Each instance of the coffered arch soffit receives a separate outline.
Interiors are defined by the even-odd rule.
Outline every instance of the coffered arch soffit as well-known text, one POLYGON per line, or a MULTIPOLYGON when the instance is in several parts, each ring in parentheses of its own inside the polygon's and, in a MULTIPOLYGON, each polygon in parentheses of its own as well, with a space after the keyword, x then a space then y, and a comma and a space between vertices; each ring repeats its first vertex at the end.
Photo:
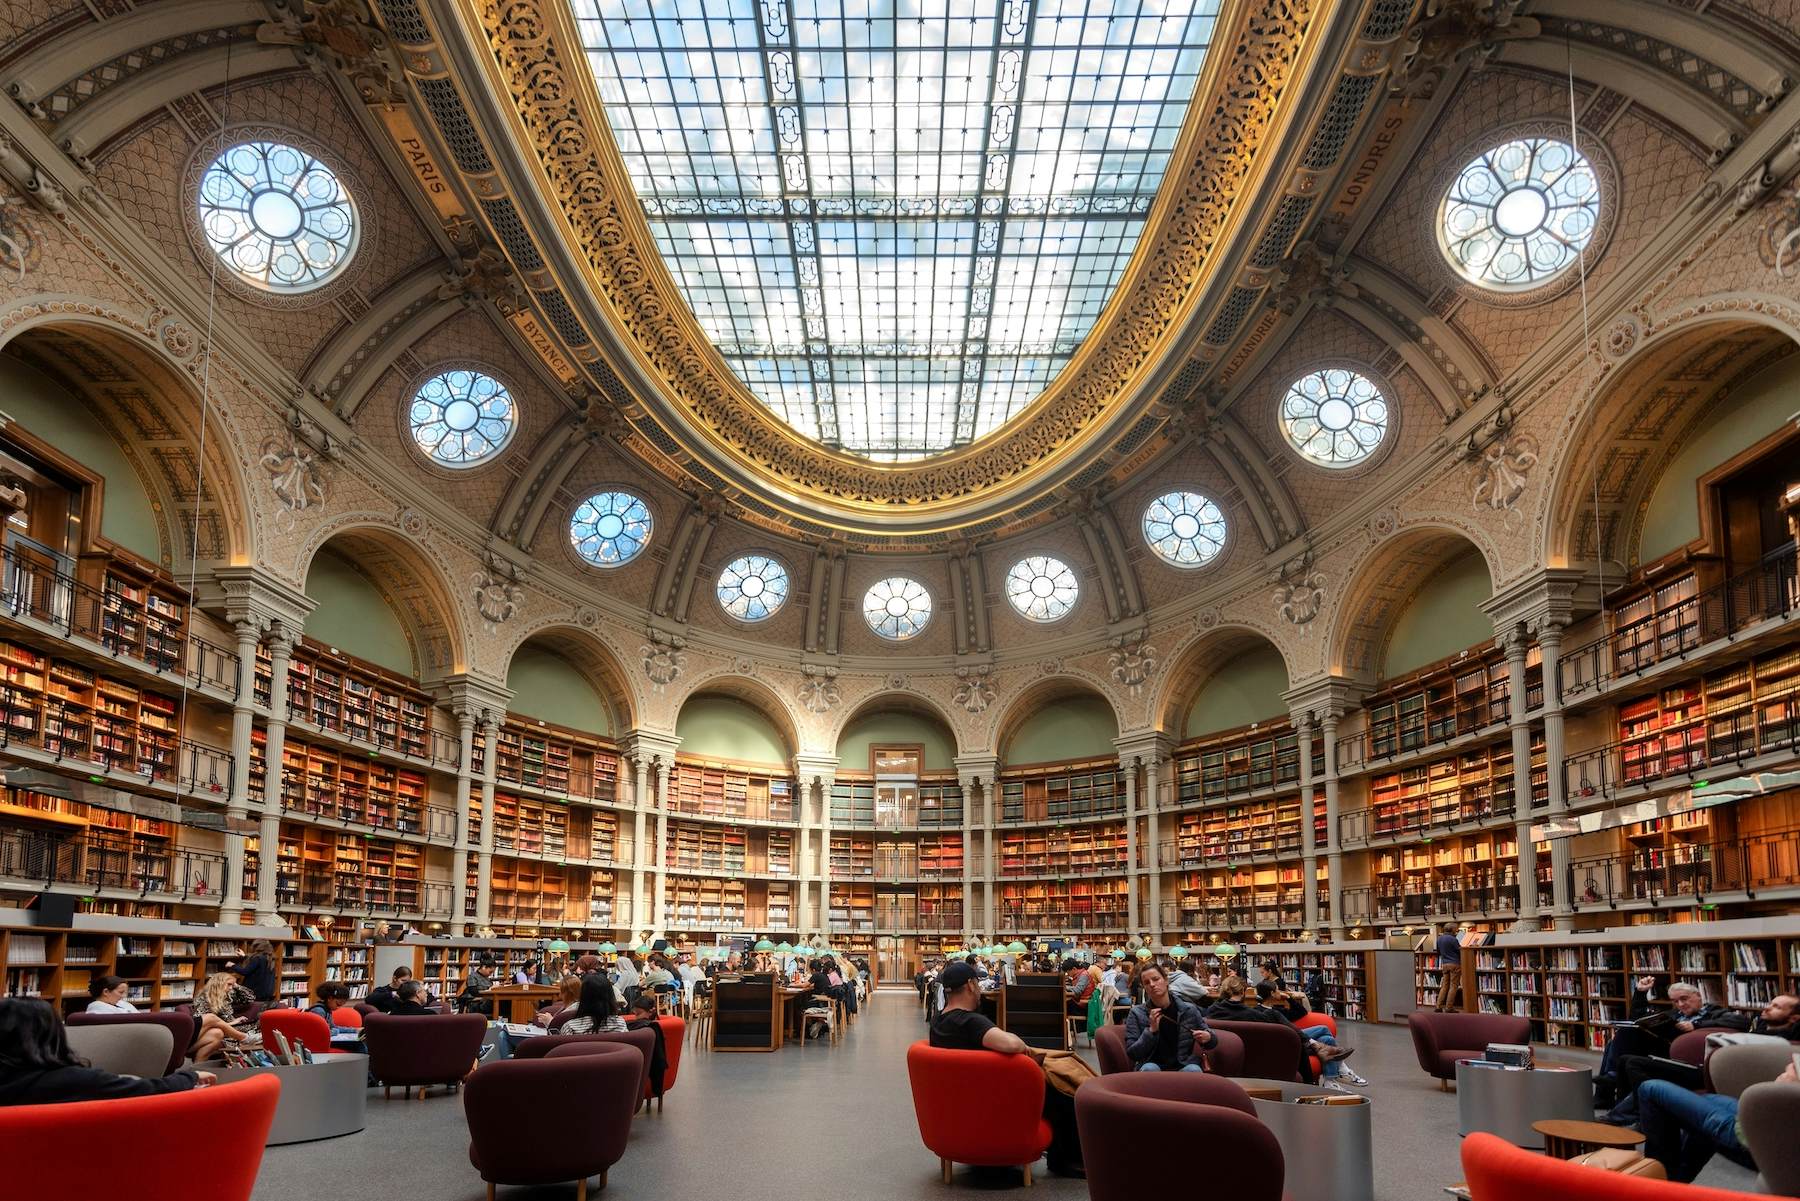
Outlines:
POLYGON ((427 683, 467 670, 470 644, 466 621, 448 567, 425 545, 389 524, 387 515, 346 513, 319 525, 300 547, 295 563, 298 580, 305 580, 317 553, 328 546, 349 561, 372 583, 397 616, 412 645, 417 677, 427 683))
POLYGON ((1340 598, 1329 613, 1323 644, 1331 674, 1367 684, 1375 680, 1395 623, 1419 588, 1446 563, 1472 548, 1481 554, 1492 581, 1506 578, 1505 565, 1491 539, 1480 528, 1441 521, 1413 523, 1372 547, 1346 575, 1340 598))

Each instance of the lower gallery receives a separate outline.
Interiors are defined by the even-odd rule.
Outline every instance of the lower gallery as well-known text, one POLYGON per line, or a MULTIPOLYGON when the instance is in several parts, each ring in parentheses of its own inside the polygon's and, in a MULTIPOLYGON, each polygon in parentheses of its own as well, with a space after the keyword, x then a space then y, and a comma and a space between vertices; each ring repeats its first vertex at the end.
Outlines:
POLYGON ((453 1201, 829 1188, 906 1199, 992 1188, 1135 1199, 1197 1177, 1243 1201, 1800 1197, 1800 368, 1800 4, 1792 0, 951 0, 903 6, 797 0, 208 0, 208 4, 11 0, 0 15, 0 1196, 62 1196, 71 1175, 140 1200, 287 1201, 343 1187, 453 1201))

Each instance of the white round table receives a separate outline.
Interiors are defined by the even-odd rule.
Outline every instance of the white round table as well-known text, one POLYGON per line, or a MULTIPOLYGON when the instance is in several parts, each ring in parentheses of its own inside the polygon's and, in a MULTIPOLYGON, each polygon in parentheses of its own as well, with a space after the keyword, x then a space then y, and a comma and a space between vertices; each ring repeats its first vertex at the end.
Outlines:
POLYGON ((1317 1086, 1288 1081, 1252 1078, 1232 1078, 1245 1089, 1281 1090, 1281 1101, 1251 1098, 1258 1117, 1271 1130, 1281 1147, 1285 1162, 1284 1194, 1293 1201, 1374 1201, 1371 1100, 1368 1096, 1331 1093, 1317 1086), (1297 1104, 1296 1098, 1324 1095, 1346 1104, 1297 1104))
POLYGON ((364 1130, 369 1057, 354 1053, 315 1055, 313 1063, 289 1066, 243 1068, 209 1064, 204 1067, 216 1074, 220 1083, 242 1080, 258 1075, 274 1074, 281 1083, 280 1096, 266 1145, 273 1146, 331 1138, 364 1130))

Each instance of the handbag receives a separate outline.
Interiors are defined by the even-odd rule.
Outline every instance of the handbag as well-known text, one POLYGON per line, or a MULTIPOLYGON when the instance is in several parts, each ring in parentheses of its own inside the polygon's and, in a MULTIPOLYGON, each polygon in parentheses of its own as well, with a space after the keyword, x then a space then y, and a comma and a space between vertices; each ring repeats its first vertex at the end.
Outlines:
POLYGON ((1078 1055, 1070 1051, 1046 1050, 1041 1066, 1046 1077, 1054 1088, 1065 1095, 1073 1097, 1082 1083, 1099 1075, 1078 1055))

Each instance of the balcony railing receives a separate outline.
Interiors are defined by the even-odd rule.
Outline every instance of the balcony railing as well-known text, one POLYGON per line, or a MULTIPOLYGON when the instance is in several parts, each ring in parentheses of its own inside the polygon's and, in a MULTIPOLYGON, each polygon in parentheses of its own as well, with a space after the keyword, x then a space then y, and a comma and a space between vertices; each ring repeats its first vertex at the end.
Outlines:
POLYGON ((172 739, 131 723, 103 726, 110 720, 83 707, 71 707, 60 698, 46 695, 41 715, 12 686, 0 685, 0 749, 32 748, 56 760, 135 776, 185 792, 222 801, 230 799, 233 772, 231 753, 184 738, 172 739))
POLYGON ((0 876, 39 882, 45 885, 62 884, 136 891, 142 896, 181 900, 220 896, 224 886, 226 862, 222 854, 184 849, 157 850, 140 843, 130 849, 84 846, 80 838, 25 829, 0 829, 0 876))
MULTIPOLYGON (((1185 847, 1178 841, 1164 841, 1155 848, 1157 866, 1165 870, 1184 870, 1271 858, 1301 857, 1307 849, 1301 832, 1251 836, 1245 831, 1244 838, 1204 839, 1198 844, 1185 847)), ((1318 845, 1323 845, 1324 829, 1322 823, 1319 827, 1318 845)))
POLYGON ((702 798, 670 796, 665 799, 664 811, 671 814, 696 815, 719 821, 762 821, 791 823, 797 821, 797 806, 794 800, 745 802, 741 808, 721 812, 717 807, 710 808, 702 798))
POLYGON ((128 660, 155 673, 184 676, 192 687, 209 687, 236 695, 238 662, 236 653, 183 630, 179 633, 161 630, 147 614, 133 614, 131 620, 145 630, 141 638, 125 638, 107 627, 106 614, 120 615, 120 601, 14 546, 0 547, 0 614, 47 625, 65 636, 84 638, 101 644, 112 657, 128 660))
POLYGON ((281 800, 283 810, 346 825, 357 824, 377 830, 424 837, 432 841, 454 841, 456 833, 456 811, 450 807, 428 804, 418 808, 394 808, 392 801, 381 799, 372 808, 367 793, 356 789, 324 789, 310 786, 304 772, 288 771, 283 773, 281 800))
POLYGON ((1800 888, 1800 829, 1789 829, 1732 840, 1693 843, 1679 842, 1669 848, 1642 848, 1622 853, 1574 860, 1570 865, 1571 901, 1576 909, 1612 908, 1622 904, 1645 902, 1656 904, 1672 899, 1700 904, 1709 894, 1748 893, 1777 888, 1800 888))
POLYGON ((1790 545, 1768 555, 1761 564, 1655 613, 1618 626, 1609 634, 1563 653, 1558 663, 1562 697, 1567 701, 1670 660, 1682 658, 1710 643, 1727 638, 1761 622, 1784 617, 1800 607, 1800 587, 1794 546, 1790 545))
POLYGON ((1573 804, 1589 798, 1611 798, 1622 793, 1688 777, 1698 772, 1735 765, 1765 755, 1794 751, 1800 731, 1800 696, 1791 695, 1759 701, 1756 707, 1706 719, 1705 725, 1671 733, 1666 737, 1611 743, 1566 758, 1566 795, 1573 804))
POLYGON ((913 905, 878 905, 875 911, 875 925, 878 930, 916 930, 934 932, 959 931, 963 929, 963 914, 960 908, 928 908, 922 911, 913 905))
MULTIPOLYGON (((1381 890, 1357 899, 1359 905, 1372 905, 1374 911, 1362 915, 1364 919, 1380 922, 1404 922, 1429 918, 1484 917, 1516 914, 1519 909, 1519 883, 1515 872, 1507 871, 1494 883, 1439 889, 1431 892, 1381 890)), ((1547 908, 1553 902, 1551 876, 1545 870, 1535 882, 1538 906, 1547 908)), ((1350 900, 1346 898, 1346 913, 1350 912, 1350 900)))
POLYGON ((874 874, 876 878, 893 879, 961 879, 964 873, 964 862, 960 859, 949 860, 935 859, 927 861, 921 858, 917 848, 910 845, 892 848, 877 846, 874 856, 874 874))
MULTIPOLYGON (((1500 695, 1491 702, 1488 722, 1482 724, 1450 717, 1428 721, 1425 714, 1376 721, 1370 730, 1340 737, 1337 742, 1337 766, 1341 774, 1380 764, 1445 745, 1466 737, 1504 726, 1509 719, 1508 697, 1500 695)), ((1542 692, 1540 683, 1528 689, 1528 705, 1542 704, 1542 692)))
POLYGON ((997 912, 998 928, 1009 933, 1015 932, 1048 934, 1123 930, 1127 924, 1126 910, 1021 909, 1002 904, 997 912))
POLYGON ((1509 783, 1503 786, 1472 793, 1443 794, 1431 799, 1430 805, 1388 810, 1369 808, 1340 813, 1340 830, 1342 842, 1356 843, 1440 827, 1446 828, 1515 815, 1514 792, 1509 783))
MULTIPOLYGON (((1222 932, 1244 928, 1301 927, 1305 920, 1304 894, 1290 890, 1261 897, 1240 898, 1225 894, 1210 894, 1183 900, 1161 902, 1160 910, 1165 931, 1208 930, 1222 932)), ((1330 920, 1329 888, 1319 887, 1318 894, 1321 920, 1330 920)))

